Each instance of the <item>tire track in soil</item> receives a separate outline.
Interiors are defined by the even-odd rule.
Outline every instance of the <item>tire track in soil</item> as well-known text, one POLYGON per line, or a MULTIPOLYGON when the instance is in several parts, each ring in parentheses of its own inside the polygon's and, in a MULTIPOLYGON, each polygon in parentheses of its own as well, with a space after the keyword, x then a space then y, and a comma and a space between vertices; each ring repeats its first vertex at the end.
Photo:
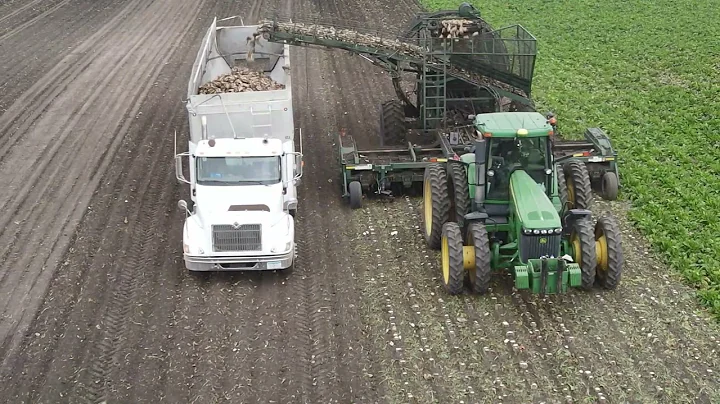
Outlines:
MULTIPOLYGON (((95 59, 82 57, 87 53, 98 48, 97 44, 122 23, 125 18, 135 12, 145 4, 142 0, 136 0, 129 3, 118 12, 100 28, 74 48, 73 52, 62 58, 59 62, 55 63, 52 69, 40 78, 35 80, 33 84, 19 95, 16 99, 0 117, 0 133, 10 137, 0 148, 0 168, 4 165, 4 157, 15 145, 18 141, 24 139, 29 128, 40 116, 47 112, 48 107, 54 102, 58 96, 67 90, 68 85, 82 73, 87 70, 95 59), (15 122, 22 117, 22 125, 15 122), (14 131, 10 130, 11 126, 15 127, 14 131), (48 94, 48 88, 52 90, 48 94)), ((23 67, 18 71, 25 72, 27 65, 16 64, 23 67)))
MULTIPOLYGON (((116 138, 119 139, 121 139, 121 137, 116 138)), ((153 79, 155 78, 151 78, 151 80, 153 79)), ((129 122, 131 122, 130 120, 129 122)), ((141 98, 142 98, 142 97, 141 96, 141 98)), ((97 230, 96 229, 96 231, 97 231, 97 230)), ((91 239, 92 239, 92 238, 91 237, 91 239)), ((111 253, 111 255, 112 255, 112 254, 111 253)), ((39 333, 38 332, 38 334, 39 334, 39 333)))
MULTIPOLYGON (((86 5, 71 4, 57 11, 53 19, 47 19, 25 34, 6 41, 3 47, 11 51, 12 57, 4 59, 2 68, 7 80, 0 84, 0 112, 6 113, 11 105, 48 72, 59 65, 64 60, 79 60, 84 55, 77 52, 77 47, 104 27, 106 23, 122 11, 125 6, 121 0, 105 0, 86 5), (66 53, 72 54, 71 59, 66 53), (76 29, 66 29, 72 26, 76 29)), ((10 136, 12 132, 2 129, 2 137, 10 136)), ((11 119, 23 118, 23 115, 12 114, 11 119)), ((49 86, 40 89, 49 92, 55 87, 49 86)), ((4 120, 8 116, 0 116, 0 123, 4 120)), ((71 63, 64 63, 64 68, 70 67, 71 63)), ((21 114, 31 111, 22 109, 21 114)), ((4 25, 0 24, 0 32, 4 25)), ((20 19, 29 17, 19 16, 20 19)))
POLYGON ((14 36, 33 25, 37 22, 47 17, 51 17, 51 14, 56 11, 68 4, 71 0, 63 0, 58 3, 53 5, 49 8, 33 18, 21 24, 15 28, 1 35, 0 36, 0 47, 4 41, 14 36))
POLYGON ((162 197, 169 193, 174 184, 165 180, 170 176, 170 165, 156 158, 150 168, 151 172, 155 172, 155 168, 158 164, 162 165, 159 176, 147 176, 139 191, 145 196, 143 200, 138 206, 134 219, 128 221, 128 226, 134 230, 127 232, 122 243, 124 254, 119 259, 121 263, 118 267, 110 282, 114 287, 108 291, 111 297, 103 304, 104 308, 99 310, 102 320, 98 325, 99 332, 92 339, 95 343, 87 349, 89 362, 77 377, 76 397, 93 402, 108 400, 107 392, 113 390, 113 380, 109 377, 111 369, 116 367, 119 361, 116 354, 125 349, 126 333, 138 286, 138 277, 134 269, 152 266, 157 250, 153 245, 154 236, 160 232, 163 216, 156 214, 153 208, 157 200, 166 200, 162 197))
MULTIPOLYGON (((29 298, 29 292, 30 288, 34 287, 37 280, 37 277, 29 277, 22 272, 11 273, 9 278, 3 279, 5 288, 9 287, 9 285, 16 285, 20 279, 23 279, 22 283, 14 288, 11 296, 9 292, 4 294, 10 298, 10 300, 5 302, 6 306, 9 301, 17 301, 18 297, 10 297, 15 296, 19 293, 26 298, 29 298)), ((44 177, 48 179, 48 183, 42 188, 38 189, 39 193, 45 197, 46 197, 52 193, 46 190, 53 185, 58 188, 59 188, 63 185, 59 183, 53 184, 50 180, 60 173, 63 164, 61 162, 55 169, 52 175, 44 177)), ((78 135, 84 132, 78 128, 72 132, 69 127, 61 136, 65 137, 70 135, 71 133, 77 136, 72 142, 74 142, 69 146, 69 150, 75 150, 79 149, 82 150, 82 147, 79 147, 80 142, 84 142, 83 146, 87 143, 78 135)), ((91 151, 90 155, 97 155, 101 157, 100 164, 103 165, 108 163, 110 157, 107 153, 99 150, 102 146, 101 141, 92 148, 96 150, 91 151)), ((83 108, 89 108, 90 105, 93 98, 99 96, 100 91, 103 87, 102 83, 100 86, 96 87, 96 91, 91 95, 83 108)), ((137 82, 137 78, 144 73, 141 69, 135 69, 135 75, 131 78, 131 82, 137 82)), ((113 71, 109 73, 105 80, 109 81, 114 75, 114 73, 118 71, 121 65, 120 64, 113 67, 113 71)), ((74 178, 65 172, 66 176, 65 183, 71 183, 66 186, 71 186, 76 182, 72 179, 76 179, 80 176, 74 178)), ((35 172, 40 172, 49 167, 50 158, 45 158, 45 163, 35 172)), ((53 145, 53 149, 51 153, 57 153, 63 143, 61 140, 53 145)), ((49 280, 48 278, 52 276, 51 273, 47 273, 43 274, 39 274, 44 278, 41 283, 45 284, 49 280)), ((84 195, 81 193, 72 194, 74 200, 72 206, 76 205, 77 200, 84 195)), ((18 311, 25 311, 25 308, 18 304, 17 308, 12 316, 16 318, 18 311)), ((65 161, 70 164, 77 160, 71 160, 70 155, 66 153, 66 157, 65 161)), ((87 168, 98 163, 90 160, 86 164, 87 168)), ((117 110, 115 119, 121 119, 119 114, 123 110, 117 110)), ((134 71, 132 69, 128 69, 126 74, 122 77, 126 77, 134 71)), ((147 93, 148 87, 140 95, 140 97, 144 97, 147 93)), ((65 219, 61 226, 66 226, 70 219, 65 219)), ((37 233, 36 238, 43 239, 43 234, 37 233)), ((127 59, 131 53, 128 53, 123 56, 123 60, 127 59)), ((140 43, 136 43, 133 48, 133 50, 140 46, 140 43)), ((73 211, 69 208, 61 209, 61 211, 73 211)), ((47 212, 49 208, 43 210, 52 215, 55 212, 47 212)), ((62 227, 54 231, 61 232, 62 227)), ((52 239, 53 234, 46 235, 52 239)), ((25 265, 28 265, 31 261, 27 260, 25 265)), ((118 99, 117 102, 122 102, 124 99, 118 99)), ((32 245, 32 244, 26 242, 25 246, 32 245)), ((107 104, 106 108, 109 109, 111 105, 107 104)), ((158 54, 161 56, 154 60, 156 60, 163 56, 163 54, 158 54)), ((15 236, 21 234, 19 230, 15 236)), ((26 195, 26 197, 29 196, 29 189, 26 195)), ((106 116, 104 117, 107 119, 113 119, 106 116)), ((67 198, 63 203, 68 203, 67 198)), ((85 196, 85 198, 89 199, 89 195, 85 196)), ((20 261, 19 265, 22 265, 23 261, 20 261)), ((42 243, 39 239, 37 243, 42 243)), ((32 209, 31 211, 28 215, 32 214, 32 209)), ((79 116, 75 119, 79 120, 79 116)), ((68 198, 71 194, 67 194, 68 198)), ((35 223, 30 222, 31 225, 35 223)), ((111 147, 112 150, 116 149, 111 147)), ((28 319, 24 321, 30 321, 28 319)), ((60 254, 59 250, 57 253, 60 254)), ((93 123, 88 123, 89 125, 93 123)), ((46 212, 41 212, 41 214, 46 212)), ((55 246, 53 245, 51 249, 55 246)))

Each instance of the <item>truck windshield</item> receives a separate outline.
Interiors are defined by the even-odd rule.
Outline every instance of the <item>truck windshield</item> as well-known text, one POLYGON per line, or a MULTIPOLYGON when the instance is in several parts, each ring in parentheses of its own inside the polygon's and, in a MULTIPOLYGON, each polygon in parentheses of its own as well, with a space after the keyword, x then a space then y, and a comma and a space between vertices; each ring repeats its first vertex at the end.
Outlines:
POLYGON ((197 158, 197 183, 203 185, 258 185, 256 184, 268 185, 277 183, 281 181, 280 156, 270 156, 268 157, 201 157, 197 158))

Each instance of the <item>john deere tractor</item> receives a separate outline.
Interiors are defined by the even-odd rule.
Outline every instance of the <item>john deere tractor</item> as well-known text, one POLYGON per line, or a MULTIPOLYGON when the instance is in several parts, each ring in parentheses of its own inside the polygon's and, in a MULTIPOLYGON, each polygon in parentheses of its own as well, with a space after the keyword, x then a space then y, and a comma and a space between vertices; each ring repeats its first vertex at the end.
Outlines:
POLYGON ((472 116, 474 137, 470 150, 446 161, 429 164, 424 171, 424 224, 426 240, 430 247, 441 250, 443 282, 448 294, 460 294, 464 288, 464 281, 468 279, 473 291, 482 295, 488 291, 492 273, 506 271, 513 275, 516 288, 544 294, 563 293, 573 286, 589 290, 597 284, 609 289, 615 288, 620 280, 623 263, 620 232, 614 217, 601 215, 594 225, 589 207, 591 188, 587 169, 582 161, 569 159, 557 163, 553 155, 552 138, 554 131, 553 121, 537 112, 495 112, 472 116))

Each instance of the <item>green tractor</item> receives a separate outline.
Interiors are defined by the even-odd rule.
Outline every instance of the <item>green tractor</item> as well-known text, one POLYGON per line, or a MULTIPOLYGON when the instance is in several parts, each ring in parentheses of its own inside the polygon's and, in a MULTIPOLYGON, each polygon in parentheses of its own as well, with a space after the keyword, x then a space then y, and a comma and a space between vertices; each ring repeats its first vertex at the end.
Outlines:
POLYGON ((474 293, 485 294, 489 289, 492 272, 507 271, 513 275, 515 288, 545 294, 565 293, 569 288, 591 289, 596 283, 610 290, 619 284, 623 263, 620 231, 613 216, 601 216, 594 225, 589 207, 592 192, 587 168, 581 160, 564 159, 558 164, 553 154, 554 123, 538 112, 496 112, 472 116, 475 137, 471 149, 442 163, 430 163, 424 171, 424 230, 426 241, 431 248, 441 250, 443 282, 448 294, 462 294, 466 277, 474 293))

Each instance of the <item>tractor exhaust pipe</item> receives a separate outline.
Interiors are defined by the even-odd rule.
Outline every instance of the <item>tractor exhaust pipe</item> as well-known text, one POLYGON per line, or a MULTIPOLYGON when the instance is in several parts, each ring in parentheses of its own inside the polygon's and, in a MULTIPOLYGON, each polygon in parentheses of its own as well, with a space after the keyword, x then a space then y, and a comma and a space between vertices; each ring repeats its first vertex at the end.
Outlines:
POLYGON ((486 181, 485 183, 486 159, 486 142, 484 138, 475 141, 475 177, 476 183, 474 199, 475 204, 478 208, 483 205, 485 197, 485 189, 486 181))

